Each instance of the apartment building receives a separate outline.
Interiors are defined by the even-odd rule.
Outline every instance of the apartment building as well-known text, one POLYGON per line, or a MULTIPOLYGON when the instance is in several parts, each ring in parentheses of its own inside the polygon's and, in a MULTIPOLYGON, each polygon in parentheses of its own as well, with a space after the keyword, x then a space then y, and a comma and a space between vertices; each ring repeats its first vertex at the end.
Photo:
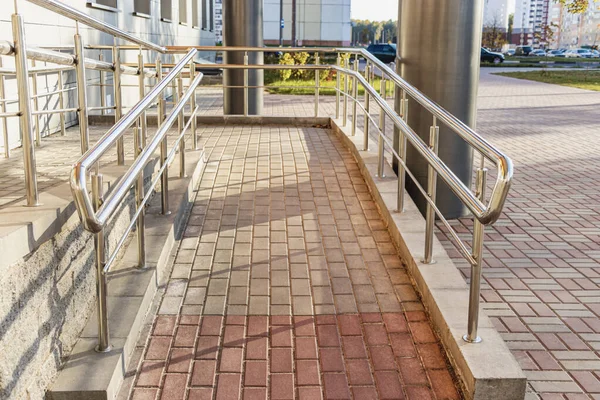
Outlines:
POLYGON ((501 29, 505 31, 508 29, 509 9, 508 4, 508 0, 484 0, 484 9, 483 26, 493 26, 501 29))
POLYGON ((554 36, 549 47, 558 48, 572 48, 584 46, 596 46, 600 44, 600 4, 591 0, 588 9, 584 14, 574 14, 568 13, 564 7, 559 4, 554 4, 551 9, 550 20, 555 32, 554 36))
POLYGON ((552 0, 516 0, 515 8, 514 25, 511 43, 519 45, 530 45, 535 48, 546 47, 548 46, 545 29, 548 24, 549 11, 552 0))

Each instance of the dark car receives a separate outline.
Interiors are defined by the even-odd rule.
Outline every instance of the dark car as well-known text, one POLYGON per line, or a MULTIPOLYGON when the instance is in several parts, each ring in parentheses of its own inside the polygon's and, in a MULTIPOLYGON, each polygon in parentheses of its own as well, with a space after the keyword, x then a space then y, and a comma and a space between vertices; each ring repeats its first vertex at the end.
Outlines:
POLYGON ((528 56, 533 50, 532 46, 528 46, 526 45, 524 46, 517 46, 515 49, 515 55, 518 56, 528 56))
POLYGON ((396 55, 396 44, 372 44, 368 46, 367 51, 374 55, 377 58, 384 63, 390 63, 395 61, 396 55))
POLYGON ((484 48, 481 48, 481 56, 480 61, 483 62, 488 62, 496 64, 499 64, 503 62, 505 58, 503 54, 494 52, 492 52, 484 48))

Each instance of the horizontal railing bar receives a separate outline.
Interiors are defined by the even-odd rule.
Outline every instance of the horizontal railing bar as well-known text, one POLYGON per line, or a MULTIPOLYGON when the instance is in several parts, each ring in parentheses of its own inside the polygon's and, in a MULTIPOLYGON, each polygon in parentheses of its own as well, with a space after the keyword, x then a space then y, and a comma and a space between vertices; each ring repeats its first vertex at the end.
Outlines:
POLYGON ((76 112, 80 109, 76 108, 65 108, 67 109, 62 109, 44 110, 40 110, 32 111, 32 115, 41 115, 56 114, 61 113, 76 112))
MULTIPOLYGON (((151 103, 155 103, 157 98, 172 82, 198 52, 192 49, 179 63, 178 67, 173 69, 142 99, 89 150, 78 160, 71 172, 70 182, 75 202, 85 229, 95 233, 101 231, 104 226, 107 217, 119 206, 116 202, 105 201, 96 216, 86 185, 87 169, 95 164, 141 115, 148 108, 151 103)), ((114 193, 124 196, 124 189, 113 191, 109 199, 115 199, 114 193)), ((199 73, 199 77, 204 76, 199 73)))
POLYGON ((54 91, 50 92, 47 92, 31 96, 33 98, 38 98, 51 96, 53 95, 62 93, 76 90, 77 88, 75 87, 71 87, 73 88, 68 88, 54 91))
POLYGON ((19 112, 7 112, 5 113, 0 113, 0 118, 17 117, 21 116, 21 113, 19 112))
POLYGON ((53 11, 58 14, 79 22, 108 34, 136 44, 145 48, 163 53, 167 52, 166 48, 140 38, 120 29, 106 23, 72 7, 60 2, 53 0, 27 0, 30 2, 47 9, 53 11))
POLYGON ((117 109, 116 108, 116 106, 97 106, 93 107, 88 107, 88 110, 93 111, 111 110, 117 109))

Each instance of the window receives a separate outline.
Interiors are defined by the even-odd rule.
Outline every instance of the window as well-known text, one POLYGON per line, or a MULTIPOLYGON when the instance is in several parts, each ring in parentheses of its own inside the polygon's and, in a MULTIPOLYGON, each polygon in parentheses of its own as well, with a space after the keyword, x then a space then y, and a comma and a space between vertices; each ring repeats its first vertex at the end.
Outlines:
POLYGON ((161 18, 163 21, 170 22, 172 21, 172 0, 161 0, 161 18))
POLYGON ((199 27, 199 18, 198 1, 200 0, 192 0, 192 26, 195 27, 199 27))
POLYGON ((207 28, 207 20, 206 22, 207 14, 207 3, 206 5, 207 0, 201 0, 202 2, 202 7, 201 22, 202 20, 201 27, 204 30, 208 29, 207 28))
POLYGON ((134 0, 134 15, 146 18, 150 18, 150 0, 134 0))
POLYGON ((107 11, 111 11, 116 12, 118 11, 118 6, 117 1, 119 0, 90 0, 86 3, 88 7, 97 8, 107 11))
POLYGON ((179 0, 179 23, 185 25, 187 25, 188 22, 187 17, 187 0, 179 0))
POLYGON ((214 7, 213 0, 208 0, 209 2, 209 10, 210 8, 209 20, 210 32, 214 31, 214 7))

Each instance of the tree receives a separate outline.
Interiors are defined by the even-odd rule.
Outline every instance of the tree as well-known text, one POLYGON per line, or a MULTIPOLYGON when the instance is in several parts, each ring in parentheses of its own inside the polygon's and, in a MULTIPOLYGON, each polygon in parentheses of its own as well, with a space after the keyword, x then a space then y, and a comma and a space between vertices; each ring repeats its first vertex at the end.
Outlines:
POLYGON ((512 41, 512 37, 514 22, 514 13, 511 13, 508 18, 507 40, 510 44, 512 41))
POLYGON ((397 22, 392 20, 384 21, 356 20, 352 20, 353 26, 353 41, 363 44, 367 44, 372 41, 375 42, 379 41, 392 42, 396 42, 397 30, 397 22))
POLYGON ((588 10, 589 0, 554 0, 566 7, 567 11, 571 13, 583 13, 588 10))
POLYGON ((483 28, 482 41, 482 45, 487 48, 494 49, 500 49, 506 42, 505 32, 505 28, 502 24, 498 15, 496 14, 487 21, 483 28))

